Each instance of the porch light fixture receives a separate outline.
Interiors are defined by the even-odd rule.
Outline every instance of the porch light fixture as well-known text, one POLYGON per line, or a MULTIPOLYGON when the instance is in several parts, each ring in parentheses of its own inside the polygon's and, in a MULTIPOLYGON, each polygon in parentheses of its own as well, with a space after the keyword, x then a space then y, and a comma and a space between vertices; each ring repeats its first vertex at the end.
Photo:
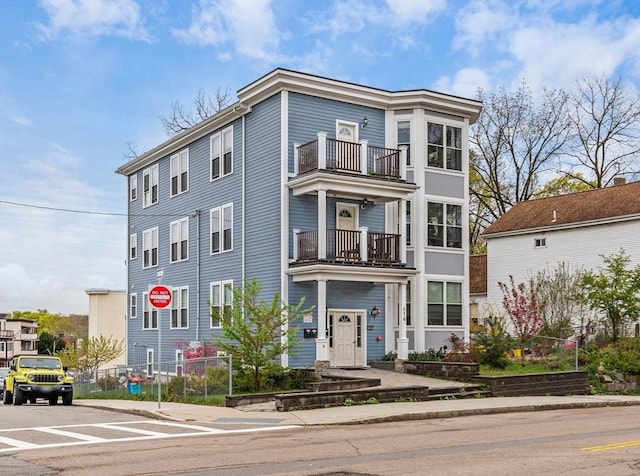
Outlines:
POLYGON ((368 125, 368 121, 369 122, 366 116, 362 119, 361 126, 362 129, 366 129, 368 125))
POLYGON ((366 209, 369 203, 368 199, 366 197, 361 201, 360 206, 360 208, 364 210, 365 209, 366 209))
POLYGON ((379 315, 381 311, 379 310, 381 309, 376 306, 374 306, 369 312, 370 317, 375 318, 379 315))

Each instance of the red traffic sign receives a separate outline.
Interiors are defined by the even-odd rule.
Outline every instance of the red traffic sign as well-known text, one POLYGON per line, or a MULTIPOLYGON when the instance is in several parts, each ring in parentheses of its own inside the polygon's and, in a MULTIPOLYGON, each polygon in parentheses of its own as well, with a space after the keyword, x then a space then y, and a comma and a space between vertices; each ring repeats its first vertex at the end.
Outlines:
POLYGON ((169 307, 172 301, 172 292, 170 288, 166 286, 162 285, 156 285, 150 287, 148 294, 148 298, 150 305, 157 309, 163 309, 169 307))

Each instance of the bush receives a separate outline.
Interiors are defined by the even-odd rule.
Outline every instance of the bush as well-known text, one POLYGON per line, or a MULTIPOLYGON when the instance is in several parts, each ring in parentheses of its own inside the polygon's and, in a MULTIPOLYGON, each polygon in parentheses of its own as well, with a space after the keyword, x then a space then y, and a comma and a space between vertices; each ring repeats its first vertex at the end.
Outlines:
POLYGON ((429 349, 424 352, 416 352, 410 353, 408 357, 410 361, 432 361, 439 362, 444 360, 446 353, 446 348, 442 347, 437 350, 433 349, 429 349))
POLYGON ((504 318, 500 316, 489 316, 485 322, 485 326, 480 329, 477 333, 471 336, 472 341, 478 350, 480 363, 495 368, 502 369, 506 368, 509 362, 507 354, 513 347, 513 340, 506 330, 506 324, 504 318))
POLYGON ((468 343, 467 343, 455 333, 451 333, 450 338, 448 339, 451 344, 450 350, 446 354, 443 360, 447 362, 474 363, 479 361, 478 353, 475 347, 468 343))

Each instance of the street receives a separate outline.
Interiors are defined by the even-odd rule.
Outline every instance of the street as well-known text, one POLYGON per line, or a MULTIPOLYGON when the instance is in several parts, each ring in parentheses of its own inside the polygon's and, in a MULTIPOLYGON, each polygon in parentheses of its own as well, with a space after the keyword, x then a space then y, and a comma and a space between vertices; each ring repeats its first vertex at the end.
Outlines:
MULTIPOLYGON (((637 407, 582 409, 501 414, 366 425, 343 425, 281 429, 277 431, 237 432, 230 427, 216 430, 211 423, 174 422, 175 426, 141 417, 72 406, 69 411, 75 410, 74 425, 92 425, 83 434, 105 439, 104 431, 119 431, 120 425, 132 428, 147 439, 130 438, 121 442, 90 441, 80 445, 19 450, 0 454, 0 475, 40 476, 45 475, 114 475, 159 474, 216 475, 350 475, 422 475, 426 474, 481 475, 588 475, 628 476, 640 474, 640 418, 637 407), (169 437, 152 437, 156 433, 167 431, 179 433, 169 437)), ((37 426, 59 424, 62 407, 34 406, 21 407, 21 428, 27 428, 28 411, 36 410, 37 426), (51 415, 51 422, 45 423, 45 414, 51 415)), ((5 428, 6 417, 16 408, 5 406, 0 408, 1 428, 5 428)), ((50 433, 52 438, 65 435, 55 431, 50 433)), ((69 427, 61 431, 78 431, 69 427)))

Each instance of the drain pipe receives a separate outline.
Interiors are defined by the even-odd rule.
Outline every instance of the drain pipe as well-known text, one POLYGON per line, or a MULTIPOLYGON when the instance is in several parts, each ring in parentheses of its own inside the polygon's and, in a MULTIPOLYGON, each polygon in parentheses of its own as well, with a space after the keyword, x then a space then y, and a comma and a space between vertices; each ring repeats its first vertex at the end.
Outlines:
POLYGON ((200 316, 200 210, 195 210, 196 226, 196 331, 195 340, 199 342, 200 316))

